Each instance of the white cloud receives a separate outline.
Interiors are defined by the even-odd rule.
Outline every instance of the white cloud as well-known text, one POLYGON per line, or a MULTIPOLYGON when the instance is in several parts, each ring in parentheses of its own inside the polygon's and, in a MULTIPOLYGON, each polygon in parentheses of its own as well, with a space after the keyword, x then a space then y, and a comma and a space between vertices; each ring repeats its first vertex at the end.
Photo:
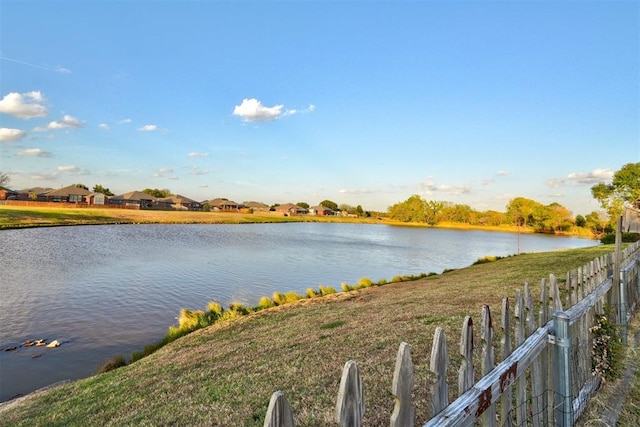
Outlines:
POLYGON ((132 122, 133 121, 129 118, 124 118, 126 119, 123 119, 119 121, 118 120, 118 124, 127 124, 132 122))
POLYGON ((20 140, 26 136, 26 132, 18 129, 6 128, 0 128, 0 142, 11 142, 20 140))
POLYGON ((138 128, 139 131, 148 132, 152 132, 157 130, 157 125, 148 124, 138 128))
POLYGON ((365 189, 343 189, 339 190, 340 195, 341 194, 370 194, 375 192, 376 191, 365 189))
POLYGON ((565 180, 561 178, 551 178, 546 181, 547 186, 554 188, 556 188, 561 187, 565 185, 565 180))
POLYGON ((51 173, 53 174, 34 174, 30 176, 30 179, 34 180, 43 181, 49 181, 56 180, 59 176, 59 174, 51 173))
POLYGON ((23 150, 17 153, 18 156, 31 157, 52 157, 52 153, 42 150, 38 148, 31 148, 23 150))
MULTIPOLYGON (((81 121, 70 115, 64 115, 62 120, 50 122, 45 129, 77 129, 83 127, 85 123, 81 121)), ((38 130, 42 130, 39 127, 38 130)))
POLYGON ((509 171, 501 170, 496 173, 499 176, 504 176, 509 175, 509 171))
POLYGON ((153 175, 153 177, 164 177, 169 174, 173 173, 173 168, 159 168, 153 175))
POLYGON ((110 130, 110 126, 108 124, 104 123, 101 123, 97 126, 101 129, 106 130, 110 130))
POLYGON ((65 67, 59 66, 57 66, 54 70, 54 71, 65 74, 70 74, 71 72, 71 70, 65 67))
POLYGON ((232 114, 237 116, 242 117, 245 122, 264 121, 268 121, 275 120, 283 114, 282 109, 284 105, 278 105, 271 107, 263 106, 259 100, 254 98, 250 99, 243 99, 241 105, 236 105, 232 114))
POLYGON ((295 109, 285 110, 283 105, 276 105, 272 107, 266 107, 258 100, 254 98, 248 99, 245 98, 240 105, 236 105, 232 114, 241 117, 242 117, 244 122, 260 122, 271 121, 283 117, 303 113, 308 113, 315 110, 315 105, 311 104, 307 109, 299 110, 295 109))
POLYGON ((12 92, 4 96, 4 97, 0 102, 0 113, 6 114, 25 119, 36 117, 43 117, 47 115, 47 109, 43 104, 44 98, 39 91, 31 91, 23 94, 12 92))
POLYGON ((468 194, 472 193, 471 187, 467 186, 453 185, 441 184, 437 185, 431 180, 419 184, 419 186, 427 195, 431 195, 437 192, 441 192, 448 195, 455 195, 468 194))
POLYGON ((208 153, 190 152, 187 156, 191 158, 204 158, 208 157, 208 153))
POLYGON ((79 168, 73 165, 70 165, 66 166, 58 166, 57 171, 63 173, 65 172, 70 173, 75 173, 79 172, 79 168))
POLYGON ((582 173, 570 173, 567 177, 567 179, 573 182, 577 185, 587 185, 596 184, 601 182, 605 182, 611 180, 614 174, 613 170, 608 169, 604 169, 598 168, 590 172, 582 173))

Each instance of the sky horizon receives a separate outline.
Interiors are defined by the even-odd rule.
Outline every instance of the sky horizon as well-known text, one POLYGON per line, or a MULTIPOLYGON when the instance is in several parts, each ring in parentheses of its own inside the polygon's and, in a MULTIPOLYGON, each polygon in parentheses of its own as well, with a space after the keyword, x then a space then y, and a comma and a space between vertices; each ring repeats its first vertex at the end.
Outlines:
POLYGON ((10 174, 10 188, 61 187, 76 183, 107 186, 115 195, 146 188, 166 189, 199 201, 216 198, 277 204, 305 202, 313 206, 326 199, 379 212, 416 194, 425 199, 465 204, 478 211, 504 211, 510 199, 523 196, 546 205, 556 202, 578 215, 601 209, 589 190, 595 183, 611 181, 612 174, 626 164, 640 161, 640 3, 630 1, 550 2, 452 1, 180 1, 1 1, 0 8, 0 171, 10 174))

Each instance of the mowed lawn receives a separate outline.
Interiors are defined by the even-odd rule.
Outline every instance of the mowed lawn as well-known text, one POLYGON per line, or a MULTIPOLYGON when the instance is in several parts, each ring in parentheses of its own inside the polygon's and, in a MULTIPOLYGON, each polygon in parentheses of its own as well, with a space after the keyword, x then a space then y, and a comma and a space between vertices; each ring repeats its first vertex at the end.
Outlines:
POLYGON ((0 229, 46 226, 103 224, 125 224, 129 223, 146 224, 154 223, 179 224, 197 223, 226 224, 316 221, 367 222, 381 222, 378 220, 367 218, 356 218, 305 216, 285 217, 277 214, 261 213, 249 214, 225 212, 170 211, 158 210, 145 210, 98 208, 66 208, 10 206, 0 205, 0 229))
MULTIPOLYGON (((252 314, 233 321, 217 324, 183 337, 145 358, 120 369, 56 387, 5 405, 0 411, 0 425, 204 425, 241 426, 262 425, 271 394, 279 389, 285 394, 295 413, 297 425, 310 426, 334 425, 334 411, 342 368, 347 360, 356 359, 363 379, 366 405, 365 426, 387 425, 395 402, 391 393, 392 376, 399 344, 404 341, 410 343, 415 371, 414 399, 417 423, 423 423, 430 417, 428 387, 433 379, 427 368, 435 327, 442 326, 446 332, 450 359, 449 379, 451 398, 457 391, 458 348, 463 318, 470 314, 479 326, 482 306, 487 303, 493 311, 493 324, 498 330, 502 297, 513 297, 527 280, 531 285, 533 296, 539 295, 541 280, 553 272, 562 282, 567 272, 613 250, 612 244, 580 249, 518 255, 409 282, 403 282, 305 300, 252 314)), ((476 329, 476 343, 481 340, 476 329)))

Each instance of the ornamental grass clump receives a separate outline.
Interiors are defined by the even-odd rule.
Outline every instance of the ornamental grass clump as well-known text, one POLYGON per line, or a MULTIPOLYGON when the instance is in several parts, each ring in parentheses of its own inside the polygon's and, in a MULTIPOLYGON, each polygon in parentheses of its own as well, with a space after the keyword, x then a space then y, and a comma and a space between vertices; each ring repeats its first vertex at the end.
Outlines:
POLYGON ((329 286, 324 286, 320 285, 319 288, 321 296, 324 296, 337 293, 336 292, 336 291, 333 287, 329 286))
POLYGON ((318 296, 318 293, 312 288, 307 288, 306 291, 307 298, 313 298, 318 296))
POLYGON ((371 279, 367 277, 360 278, 357 284, 359 288, 367 288, 372 286, 373 284, 373 283, 371 279))
POLYGON ((265 296, 264 296, 260 298, 258 305, 258 309, 265 309, 270 308, 275 306, 275 304, 269 297, 265 296))
POLYGON ((606 314, 596 316, 594 325, 590 329, 592 336, 592 347, 591 351, 592 359, 592 374, 598 376, 603 380, 612 380, 619 377, 622 369, 624 349, 620 335, 618 326, 612 321, 613 317, 611 312, 607 309, 606 314))

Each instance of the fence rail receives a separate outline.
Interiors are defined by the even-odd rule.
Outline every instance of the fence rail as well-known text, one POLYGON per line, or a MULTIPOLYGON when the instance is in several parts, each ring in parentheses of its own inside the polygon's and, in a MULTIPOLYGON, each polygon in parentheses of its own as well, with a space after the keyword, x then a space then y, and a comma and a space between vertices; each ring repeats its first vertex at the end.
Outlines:
MULTIPOLYGON (((449 404, 449 386, 446 375, 449 365, 445 332, 439 327, 435 330, 429 368, 434 379, 430 390, 432 417, 424 426, 467 426, 481 420, 484 425, 571 426, 584 410, 590 398, 598 388, 599 378, 592 370, 592 329, 597 315, 605 315, 605 304, 610 306, 625 338, 627 324, 637 309, 640 292, 640 241, 619 252, 617 263, 614 254, 604 255, 567 274, 564 302, 555 275, 542 280, 540 299, 535 302, 527 282, 516 294, 513 310, 511 300, 504 298, 502 304, 499 343, 494 342, 494 324, 489 306, 483 306, 481 316, 480 339, 482 378, 474 384, 474 323, 469 315, 464 319, 459 352, 463 359, 458 372, 458 398, 449 404), (500 347, 503 360, 496 367, 494 347, 500 347), (616 275, 615 266, 620 266, 616 275)), ((402 342, 398 350, 391 390, 395 400, 395 406, 389 422, 392 427, 414 426, 415 414, 411 399, 414 372, 409 343, 402 342)), ((364 388, 356 361, 350 360, 345 364, 338 393, 335 422, 341 426, 360 426, 365 411, 364 388)), ((294 415, 283 393, 277 390, 271 397, 264 425, 270 427, 294 426, 294 415)))

